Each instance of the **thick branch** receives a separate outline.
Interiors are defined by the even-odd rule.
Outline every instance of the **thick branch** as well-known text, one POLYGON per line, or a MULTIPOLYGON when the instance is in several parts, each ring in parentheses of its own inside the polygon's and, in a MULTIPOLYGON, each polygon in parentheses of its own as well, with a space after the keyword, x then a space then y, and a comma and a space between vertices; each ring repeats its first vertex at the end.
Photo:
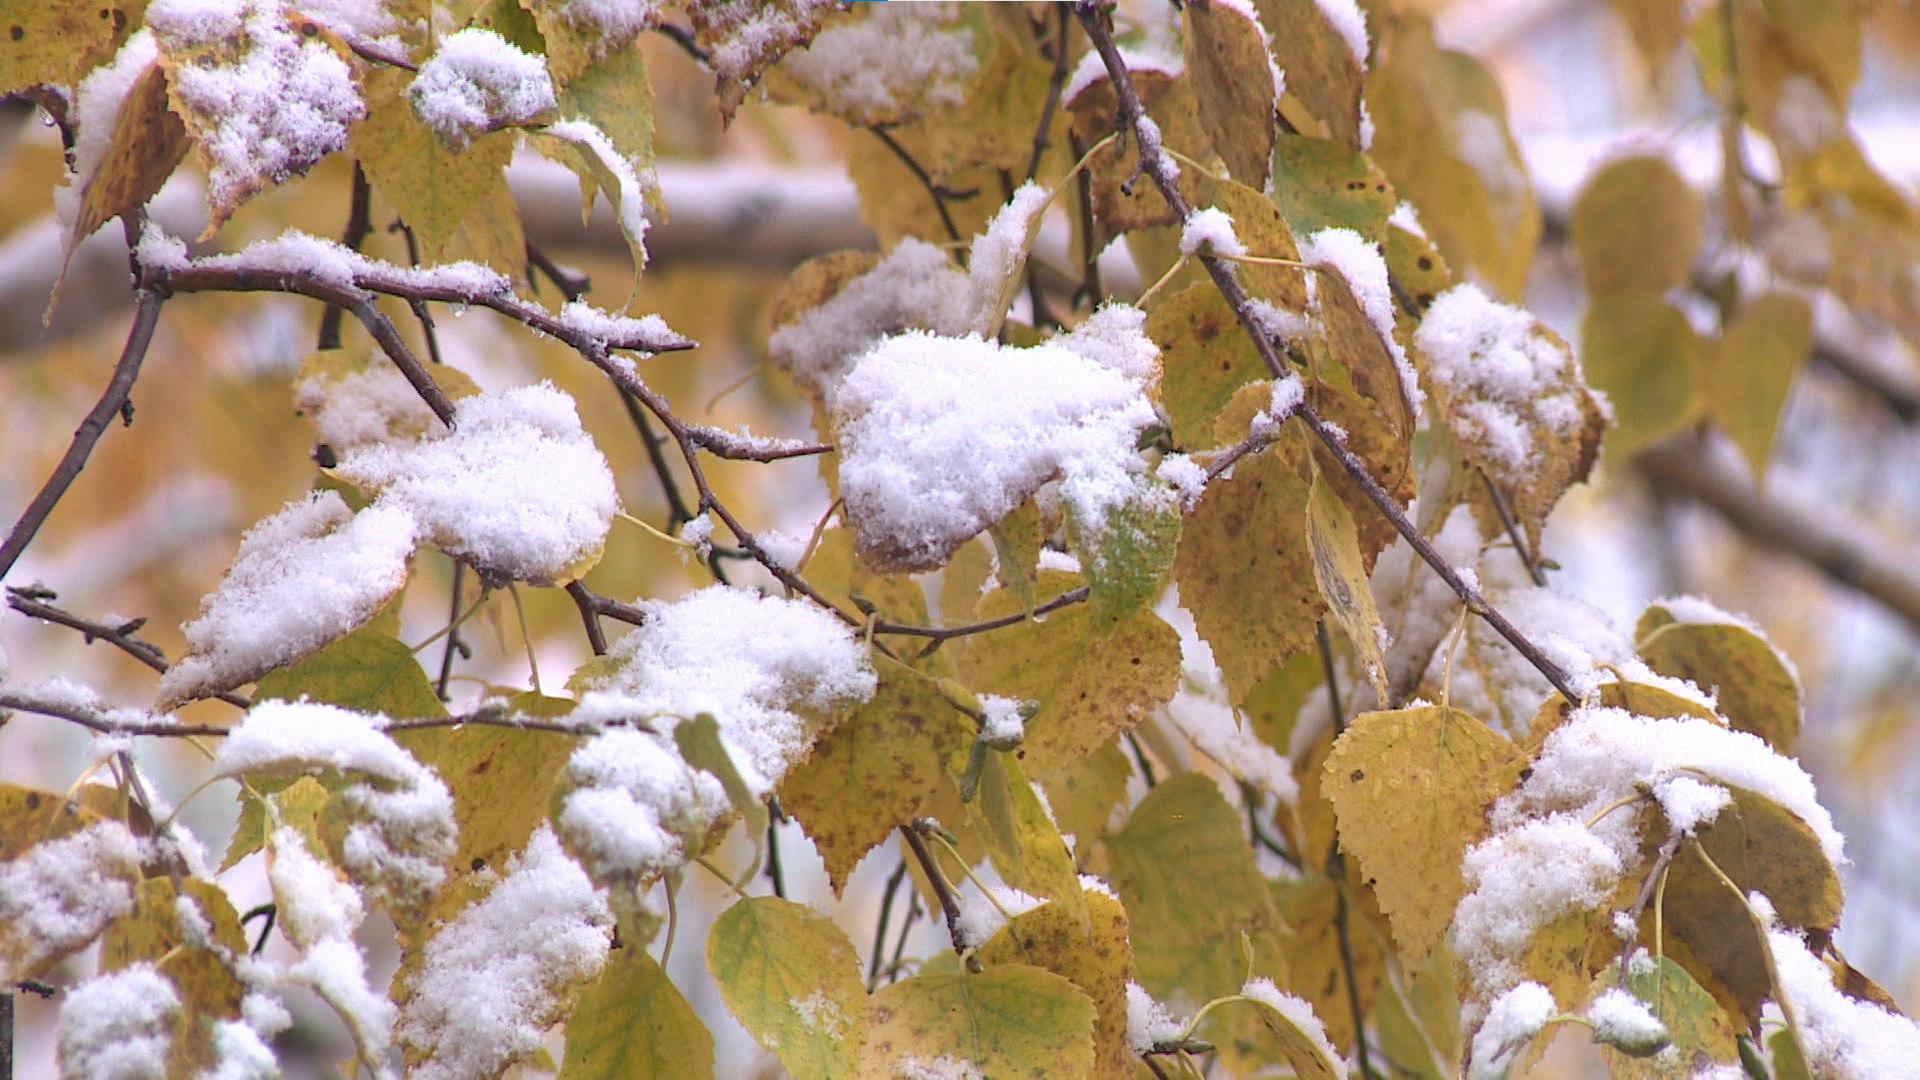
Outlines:
POLYGON ((1635 463, 1652 482, 1686 495, 1714 510, 1750 542, 1794 556, 1813 566, 1838 583, 1863 594, 1903 618, 1912 627, 1920 630, 1920 574, 1915 573, 1911 557, 1903 557, 1870 541, 1864 524, 1837 519, 1827 508, 1816 509, 1757 491, 1735 466, 1682 444, 1667 442, 1641 452, 1635 463))
POLYGON ((0 580, 8 573, 56 505, 85 466, 92 450, 116 414, 131 423, 130 395, 154 333, 164 296, 148 287, 140 289, 133 324, 106 390, 76 430, 65 455, 0 546, 0 580))

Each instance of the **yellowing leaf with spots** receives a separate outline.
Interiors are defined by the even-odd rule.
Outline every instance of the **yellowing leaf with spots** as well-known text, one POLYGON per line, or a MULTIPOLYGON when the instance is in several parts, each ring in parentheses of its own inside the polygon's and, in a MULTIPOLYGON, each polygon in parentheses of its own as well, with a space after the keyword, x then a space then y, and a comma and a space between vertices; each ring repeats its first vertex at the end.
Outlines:
POLYGON ((940 785, 948 757, 966 747, 971 727, 944 697, 931 678, 883 662, 875 667, 880 680, 875 694, 821 739, 809 757, 789 773, 779 789, 783 808, 795 818, 820 851, 833 889, 838 893, 865 854, 885 841, 894 828, 909 821, 940 785))
POLYGON ((1659 296, 1687 282, 1701 247, 1705 208, 1701 198, 1663 157, 1637 156, 1611 161, 1596 172, 1581 190, 1572 213, 1570 229, 1589 295, 1596 297, 1633 294, 1659 296))
POLYGON ((494 132, 478 137, 462 150, 453 151, 415 114, 407 88, 412 77, 408 72, 379 67, 365 76, 367 116, 351 128, 350 147, 376 191, 395 209, 421 242, 423 258, 435 259, 457 231, 466 216, 492 187, 505 184, 504 168, 514 149, 514 132, 494 132))
POLYGON ((156 62, 135 78, 114 118, 114 129, 92 175, 84 178, 79 211, 67 241, 70 247, 91 234, 110 219, 143 208, 170 177, 189 149, 186 128, 168 106, 167 80, 163 69, 156 62))
MULTIPOLYGON (((1306 441, 1298 425, 1288 425, 1271 447, 1240 459, 1229 474, 1211 482, 1183 528, 1173 570, 1183 603, 1193 615, 1200 635, 1210 644, 1234 699, 1241 700, 1275 667, 1314 641, 1316 620, 1324 608, 1303 532, 1311 481, 1306 441)), ((1270 384, 1256 384, 1239 392, 1219 420, 1222 437, 1237 429, 1242 439, 1252 416, 1270 401, 1270 384)))
POLYGON ((559 1080, 626 1080, 633 1077, 670 1077, 700 1080, 714 1076, 713 1037, 661 966, 639 943, 611 952, 598 978, 585 989, 567 1020, 565 1054, 559 1080))
POLYGON ((1282 924, 1268 897, 1266 882, 1256 867, 1243 816, 1227 803, 1212 779, 1194 772, 1164 779, 1139 803, 1123 828, 1108 837, 1113 882, 1125 904, 1140 982, 1157 997, 1202 1002, 1237 991, 1245 977, 1241 935, 1260 936, 1280 931, 1282 924), (1207 903, 1195 903, 1197 888, 1203 888, 1207 903))
MULTIPOLYGON (((1026 620, 996 632, 971 636, 956 651, 956 663, 966 684, 972 690, 1039 702, 1039 709, 1027 723, 1022 759, 1041 771, 1086 754, 1170 699, 1177 687, 1180 659, 1177 633, 1149 609, 1141 609, 1119 621, 1109 621, 1084 602, 1049 613, 1043 621, 1026 620)), ((1034 595, 1041 604, 1077 586, 1077 575, 1047 569, 1040 574, 1034 595)), ((983 598, 975 616, 988 619, 1017 614, 1021 606, 1009 590, 996 590, 983 598)))
POLYGON ((1374 241, 1381 239, 1398 200, 1386 174, 1364 153, 1336 142, 1285 133, 1276 142, 1272 185, 1275 201, 1295 234, 1306 235, 1324 228, 1349 228, 1374 241))
POLYGON ((145 1, 100 3, 96 0, 52 0, 8 4, 0 18, 0 95, 38 85, 73 86, 91 68, 109 59, 122 40, 141 22, 145 1))
POLYGON ((1124 1080, 1130 1076, 1137 1059, 1127 1042, 1128 1012, 1127 985, 1134 973, 1126 910, 1117 898, 1099 889, 1087 888, 1082 896, 1087 921, 1077 917, 1071 906, 1050 902, 1032 911, 1017 915, 981 946, 977 957, 987 966, 1024 965, 1042 968, 1068 979, 1090 998, 1095 1008, 1093 1069, 1086 1075, 1099 1080, 1124 1080))
MULTIPOLYGON (((1322 129, 1318 134, 1349 148, 1359 148, 1362 142, 1362 118, 1360 107, 1364 81, 1364 58, 1355 56, 1355 42, 1349 42, 1328 17, 1327 10, 1311 0, 1255 0, 1261 20, 1269 32, 1274 59, 1285 74, 1286 98, 1295 99, 1322 129)), ((1301 129, 1314 135, 1310 126, 1301 129)))
POLYGON ((730 1012, 799 1080, 821 1080, 851 1076, 860 1051, 868 1000, 855 949, 835 924, 807 906, 770 896, 741 899, 719 916, 708 936, 706 960, 730 1012))
POLYGON ((1782 755, 1794 753, 1801 721, 1800 687, 1790 664, 1767 640, 1748 627, 1731 622, 1678 622, 1656 602, 1643 613, 1636 631, 1641 637, 1636 650, 1655 672, 1689 680, 1715 695, 1719 711, 1737 729, 1758 735, 1782 755))
MULTIPOLYGON (((1177 219, 1154 184, 1140 175, 1137 139, 1129 137, 1120 145, 1111 144, 1093 154, 1088 165, 1096 220, 1112 235, 1130 230, 1173 223, 1177 219)), ((1164 145, 1197 160, 1206 160, 1211 146, 1201 125, 1193 87, 1188 81, 1151 68, 1136 68, 1130 78, 1148 115, 1159 127, 1164 145)), ((1111 81, 1102 74, 1065 103, 1071 113, 1073 135, 1091 147, 1116 131, 1117 98, 1111 81)), ((1207 178, 1197 170, 1183 167, 1176 183, 1190 205, 1206 205, 1207 178)))
POLYGON ((412 650, 391 635, 379 633, 370 626, 356 630, 297 663, 270 673, 259 681, 255 699, 313 700, 365 712, 378 713, 397 718, 445 717, 446 708, 438 698, 412 650))
MULTIPOLYGON (((1236 236, 1253 257, 1297 261, 1299 254, 1292 230, 1278 206, 1261 189, 1233 180, 1222 180, 1213 185, 1213 205, 1232 219, 1236 236)), ((1249 262, 1236 265, 1235 272, 1250 296, 1290 312, 1301 313, 1308 308, 1307 271, 1302 268, 1249 262)))
POLYGON ((239 919, 228 897, 218 885, 202 879, 182 878, 178 891, 174 880, 162 874, 140 883, 134 911, 111 925, 101 940, 100 971, 118 971, 140 961, 158 965, 180 999, 181 1007, 175 1015, 164 1069, 169 1076, 200 1075, 215 1068, 223 1057, 215 1042, 216 1023, 240 1020, 242 999, 248 989, 231 965, 248 949, 239 919), (200 938, 183 925, 181 912, 190 906, 211 930, 210 940, 200 938))
POLYGON ((1066 978, 1037 966, 1001 963, 979 974, 922 974, 881 989, 872 997, 870 1030, 860 1053, 860 1080, 895 1080, 902 1076, 927 1075, 977 1076, 1029 1080, 1081 1080, 1093 1074, 1095 1006, 1086 993, 1066 978))
POLYGON ((1356 652, 1380 702, 1389 700, 1385 662, 1386 634, 1373 594, 1351 514, 1320 476, 1311 485, 1305 537, 1312 556, 1316 581, 1332 615, 1356 652))
POLYGON ((1215 436, 1216 421, 1236 392, 1250 383, 1267 379, 1269 374, 1250 339, 1211 281, 1191 285, 1155 306, 1147 319, 1146 332, 1161 349, 1162 376, 1157 386, 1158 401, 1169 419, 1175 445, 1183 450, 1201 450, 1220 445, 1215 436))
POLYGON ((1465 887, 1459 864, 1466 849, 1486 832, 1485 813, 1489 805, 1516 782, 1525 759, 1512 742, 1469 714, 1440 705, 1358 715, 1337 739, 1322 771, 1322 789, 1333 803, 1341 848, 1356 857, 1375 890, 1403 961, 1416 966, 1447 927, 1465 887))
POLYGON ((1198 3, 1185 6, 1183 45, 1201 125, 1235 180, 1257 189, 1265 185, 1275 130, 1276 81, 1264 30, 1249 7, 1228 4, 1198 3))

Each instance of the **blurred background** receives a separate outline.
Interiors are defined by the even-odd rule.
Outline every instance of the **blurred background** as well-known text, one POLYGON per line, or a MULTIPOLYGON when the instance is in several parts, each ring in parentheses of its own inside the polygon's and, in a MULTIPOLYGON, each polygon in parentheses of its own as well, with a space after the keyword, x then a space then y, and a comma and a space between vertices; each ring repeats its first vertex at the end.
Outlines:
MULTIPOLYGON (((1840 949, 1911 1008, 1920 1001, 1920 435, 1920 363, 1887 329, 1822 312, 1815 357, 1795 379, 1769 468, 1752 478, 1731 447, 1710 439, 1694 448, 1692 472, 1604 454, 1594 479, 1563 502, 1544 541, 1555 583, 1628 626, 1650 598, 1694 592, 1760 623, 1797 665, 1806 699, 1801 755, 1850 843, 1840 949)), ((183 649, 179 629, 227 567, 241 531, 314 484, 313 424, 295 414, 293 386, 314 345, 321 309, 294 297, 202 295, 169 303, 136 391, 134 424, 113 429, 7 583, 44 585, 64 610, 110 625, 145 617, 141 634, 174 656, 183 649)), ((702 347, 644 361, 641 374, 689 415, 763 434, 808 435, 812 409, 763 356, 774 301, 787 273, 805 257, 874 243, 844 162, 849 138, 839 122, 752 100, 726 128, 712 105, 712 77, 671 40, 651 33, 641 41, 652 83, 662 210, 631 311, 657 311, 702 347)), ((1607 0, 1466 0, 1428 3, 1442 45, 1476 55, 1498 75, 1546 222, 1526 302, 1571 340, 1577 337, 1584 296, 1564 225, 1578 188, 1597 164, 1626 150, 1665 152, 1707 191, 1717 180, 1717 113, 1685 49, 1650 68, 1607 0)), ((49 195, 62 169, 58 136, 29 105, 0 106, 0 340, 0 520, 12 522, 43 481, 111 372, 129 321, 126 262, 117 226, 106 228, 72 258, 52 322, 42 323, 61 258, 49 195)), ((518 332, 486 312, 434 311, 439 350, 485 390, 549 379, 571 392, 615 470, 628 512, 659 524, 671 513, 640 432, 604 382, 565 347, 518 332)), ((1911 197, 1920 178, 1920 11, 1892 2, 1873 5, 1851 123, 1868 156, 1911 197)), ((588 276, 597 305, 621 309, 632 280, 624 244, 604 207, 583 227, 572 174, 527 155, 511 171, 528 238, 556 262, 588 276)), ((119 652, 11 611, 0 611, 0 640, 15 682, 63 677, 137 708, 152 703, 154 675, 119 652)), ((807 533, 829 500, 816 462, 714 463, 715 484, 751 526, 807 533)), ((339 154, 302 179, 248 203, 217 238, 228 249, 293 228, 337 237, 349 206, 351 164, 339 154)), ((0 780, 64 790, 93 763, 83 731, 42 717, 17 716, 0 731, 0 780)), ((592 585, 614 598, 669 597, 709 580, 670 545, 618 522, 592 585)), ((720 1038, 720 1076, 750 1076, 775 1067, 727 1018, 701 962, 707 903, 685 904, 671 973, 720 1038)), ((865 949, 880 889, 897 862, 888 848, 868 858, 838 902, 802 833, 789 826, 782 838, 791 892, 836 914, 865 949)), ((456 659, 452 699, 471 700, 493 685, 528 686, 526 652, 511 604, 495 603, 463 631, 473 656, 456 659)), ((572 602, 558 590, 522 589, 534 650, 550 691, 588 654, 572 602)), ((450 566, 441 555, 417 557, 403 615, 403 640, 422 641, 447 624, 450 566)), ((50 1075, 52 1005, 20 994, 18 1076, 50 1075)), ((185 798, 204 760, 192 745, 151 741, 140 759, 168 798, 185 798)), ((153 215, 177 235, 197 235, 204 213, 198 181, 185 169, 155 201, 153 215)), ((217 785, 191 799, 181 817, 217 853, 236 814, 230 786, 217 785)), ((344 1055, 341 1033, 317 1002, 298 1012, 316 1076, 344 1055)), ((222 878, 241 912, 268 896, 257 855, 222 878)), ((376 195, 368 253, 404 263, 406 247, 376 195)), ((922 918, 908 954, 941 948, 945 935, 922 918)), ((1583 1075, 1592 1063, 1568 1051, 1542 1074, 1583 1075)), ((225 723, 233 708, 202 701, 183 718, 225 723)), ((561 296, 544 277, 532 295, 557 308, 561 296)), ((391 949, 370 919, 368 947, 391 949)), ((437 672, 440 644, 421 657, 437 672)))

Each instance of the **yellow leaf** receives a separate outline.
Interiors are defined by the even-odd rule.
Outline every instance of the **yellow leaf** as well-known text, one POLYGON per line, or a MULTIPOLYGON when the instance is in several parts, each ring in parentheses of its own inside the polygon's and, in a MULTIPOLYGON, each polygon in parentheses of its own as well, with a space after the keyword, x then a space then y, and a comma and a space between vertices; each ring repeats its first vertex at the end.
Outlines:
POLYGON ((1325 129, 1322 135, 1351 149, 1358 149, 1362 141, 1360 104, 1364 81, 1362 63, 1326 15, 1326 10, 1310 0, 1256 0, 1260 18, 1269 33, 1274 59, 1285 74, 1287 96, 1298 100, 1325 129))
POLYGON ((1090 860, 1115 809, 1127 796, 1126 786, 1134 768, 1117 740, 1111 740, 1089 754, 1046 771, 1034 770, 1034 778, 1044 791, 1061 834, 1076 836, 1075 863, 1082 871, 1099 872, 1090 860))
POLYGON ((117 111, 110 139, 93 174, 84 180, 79 211, 67 242, 70 248, 115 217, 140 209, 160 190, 190 148, 186 128, 168 106, 167 78, 160 64, 153 63, 137 76, 117 111))
MULTIPOLYGON (((1083 602, 1058 610, 1042 621, 1028 620, 997 631, 967 637, 957 650, 956 663, 969 689, 1040 702, 1039 711, 1028 721, 1021 759, 1041 772, 1088 753, 1171 698, 1177 686, 1180 663, 1177 633, 1150 610, 1142 609, 1120 621, 1109 621, 1083 602)), ((1077 576, 1054 569, 1040 572, 1035 595, 1042 603, 1078 585, 1077 576)), ((1019 602, 1008 590, 996 590, 982 599, 975 617, 986 620, 1019 612, 1019 602)))
POLYGON ((1427 18, 1406 11, 1390 22, 1377 45, 1367 83, 1367 103, 1377 129, 1370 153, 1391 178, 1398 194, 1418 207, 1423 224, 1451 264, 1473 269, 1505 298, 1517 298, 1523 290, 1541 228, 1540 216, 1522 159, 1507 126, 1507 110, 1498 83, 1486 68, 1466 54, 1439 49, 1427 18))
POLYGON ((1376 606, 1351 515, 1320 476, 1316 477, 1311 487, 1306 525, 1306 541, 1312 556, 1316 583, 1332 615, 1357 653, 1380 702, 1389 700, 1384 653, 1386 642, 1384 626, 1376 606))
MULTIPOLYGON (((1324 1023, 1329 1042, 1338 1049, 1353 1046, 1356 1033, 1348 987, 1348 967, 1342 954, 1336 917, 1340 885, 1324 875, 1316 874, 1294 881, 1270 885, 1273 905, 1292 932, 1280 940, 1290 978, 1288 987, 1307 1000, 1324 1023)), ((1353 986, 1364 1010, 1369 1010, 1385 980, 1389 961, 1383 936, 1368 931, 1363 907, 1356 903, 1348 903, 1349 940, 1353 959, 1351 967, 1353 986)))
POLYGON ((1613 407, 1614 423, 1607 442, 1608 451, 1621 460, 1654 442, 1686 427, 1694 417, 1694 378, 1709 350, 1682 313, 1656 295, 1624 294, 1595 299, 1583 318, 1581 333, 1582 365, 1594 387, 1606 392, 1613 407))
POLYGON ((1334 1080, 1347 1076, 1344 1062, 1330 1054, 1320 1038, 1309 1032, 1294 1016, 1267 1005, 1263 1000, 1256 1016, 1264 1027, 1279 1041, 1284 1056, 1299 1080, 1334 1080))
POLYGON ((1639 53, 1644 66, 1651 72, 1657 72, 1685 34, 1684 7, 1669 0, 1610 0, 1610 5, 1617 17, 1623 22, 1639 53))
POLYGON ((1571 217, 1570 230, 1590 296, 1597 298, 1626 294, 1661 296, 1685 283, 1691 275, 1701 245, 1705 206, 1691 185, 1662 157, 1638 156, 1611 161, 1592 176, 1578 195, 1571 217))
POLYGON ((833 922, 806 906, 771 896, 741 899, 722 913, 709 934, 706 960, 730 1012, 799 1080, 824 1080, 852 1075, 867 1025, 868 1000, 855 949, 833 922))
POLYGON ((876 694, 821 738, 808 758, 788 773, 780 788, 781 803, 818 847, 836 895, 862 858, 887 838, 894 828, 911 820, 942 782, 948 757, 964 748, 971 736, 967 725, 929 677, 881 663, 876 694))
MULTIPOLYGON (((1718 708, 1734 728, 1757 735, 1784 756, 1794 753, 1801 721, 1800 688, 1791 668, 1769 642, 1748 628, 1730 623, 1668 623, 1651 628, 1636 647, 1639 654, 1657 673, 1687 679, 1716 696, 1718 708)), ((1641 619, 1647 626, 1648 616, 1664 610, 1655 605, 1641 619)))
POLYGON ((713 1036, 658 963, 639 944, 630 944, 611 953, 598 978, 583 991, 566 1023, 566 1051, 559 1080, 628 1080, 635 1077, 670 1077, 697 1080, 714 1076, 713 1036))
POLYGON ((1140 981, 1156 998, 1202 1002, 1239 991, 1245 974, 1241 935, 1260 936, 1279 931, 1283 924, 1269 899, 1266 882, 1257 869, 1241 815, 1228 805, 1211 778, 1186 772, 1160 782, 1136 808, 1124 827, 1108 837, 1114 885, 1125 903, 1140 981), (1195 903, 1197 883, 1204 883, 1207 903, 1195 903))
POLYGON ((248 947, 239 920, 228 897, 215 882, 183 877, 180 892, 171 877, 158 876, 142 881, 132 913, 110 925, 101 940, 100 971, 117 971, 137 962, 161 963, 181 1002, 167 1056, 167 1076, 198 1075, 217 1066, 221 1056, 214 1043, 215 1022, 240 1019, 240 1004, 247 988, 229 964, 231 958, 245 955, 248 947), (183 929, 176 902, 187 898, 212 929, 212 941, 228 952, 226 958, 196 942, 183 929))
MULTIPOLYGON (((510 279, 525 282, 528 278, 527 248, 522 220, 511 189, 502 176, 502 182, 488 185, 461 223, 459 231, 460 257, 473 259, 498 271, 510 279)), ((450 369, 445 365, 434 369, 436 378, 450 369)))
POLYGON ((1382 1050, 1390 1060, 1407 1067, 1420 1080, 1448 1080, 1460 1074, 1460 1033, 1461 1007, 1456 977, 1457 960, 1443 938, 1415 971, 1389 969, 1376 1005, 1375 1020, 1382 1050))
POLYGON ((505 184, 503 170, 513 151, 515 135, 509 131, 493 132, 474 139, 464 150, 450 151, 435 132, 415 115, 408 90, 412 76, 404 71, 382 67, 367 72, 362 93, 367 103, 367 117, 350 128, 350 148, 376 190, 392 205, 420 241, 423 260, 436 260, 472 209, 496 186, 505 184))
POLYGON ((1492 802, 1515 784, 1526 759, 1511 741, 1464 712, 1438 705, 1358 715, 1337 739, 1323 769, 1323 791, 1333 801, 1341 847, 1354 856, 1376 892, 1404 964, 1417 967, 1447 927, 1465 887, 1460 867, 1464 851, 1486 833, 1485 812, 1492 802))
POLYGON ((258 681, 256 700, 305 698, 350 709, 401 718, 446 716, 445 705, 439 700, 412 650, 390 635, 365 627, 341 638, 299 662, 270 673, 258 681))
POLYGON ((1276 88, 1272 61, 1267 49, 1265 32, 1249 8, 1206 3, 1185 6, 1183 42, 1186 68, 1194 90, 1200 124, 1235 180, 1258 190, 1266 184, 1275 129, 1276 88))
POLYGON ((1175 444, 1185 450, 1200 450, 1219 445, 1214 436, 1216 421, 1236 391, 1247 384, 1268 378, 1268 372, 1250 339, 1211 281, 1191 285, 1153 307, 1145 329, 1161 350, 1162 373, 1157 390, 1160 404, 1169 419, 1175 444))
POLYGON ((1098 889, 1085 889, 1083 897, 1085 914, 1090 915, 1090 923, 1076 916, 1070 906, 1052 902, 1012 918, 982 946, 976 956, 988 966, 1019 964, 1041 968, 1066 978, 1086 994, 1095 1007, 1093 1068, 1087 1075, 1098 1080, 1127 1080, 1137 1059, 1127 1042, 1128 1007, 1126 986, 1134 974, 1126 910, 1116 898, 1098 889))
POLYGON ((894 1080, 914 1066, 953 1072, 970 1065, 969 1075, 1028 1078, 1032 1080, 1080 1080, 1093 1074, 1095 1004, 1067 978, 1032 965, 1000 964, 980 974, 922 974, 893 984, 873 994, 871 1012, 873 1023, 860 1054, 860 1080, 894 1080))
MULTIPOLYGON (((1212 481, 1184 526, 1173 568, 1183 604, 1192 612, 1200 635, 1211 645, 1234 700, 1243 700, 1256 684, 1289 655, 1315 641, 1315 621, 1324 608, 1302 532, 1310 490, 1309 463, 1303 433, 1290 424, 1271 447, 1238 461, 1231 474, 1212 481)), ((1260 383, 1239 392, 1219 419, 1219 432, 1246 432, 1249 419, 1270 401, 1270 386, 1260 383)))
POLYGON ((51 0, 10 4, 0 19, 0 95, 38 85, 74 87, 92 68, 111 58, 118 46, 141 21, 146 1, 100 3, 96 0, 51 0))
MULTIPOLYGON (((36 911, 47 917, 59 916, 56 924, 16 917, 0 921, 0 977, 8 983, 39 977, 66 956, 86 946, 93 939, 85 932, 99 933, 113 912, 103 893, 115 886, 131 899, 142 881, 139 862, 98 843, 64 855, 71 864, 63 874, 72 883, 47 890, 58 895, 36 902, 36 911), (34 933, 62 923, 58 941, 39 940, 34 933), (87 882, 99 882, 101 893, 73 894, 73 888, 87 882)), ((15 860, 33 858, 33 848, 68 838, 104 821, 100 815, 58 795, 9 784, 0 784, 0 868, 15 860)), ((25 870, 35 878, 46 878, 46 871, 25 870)), ((17 910, 12 902, 5 907, 11 913, 17 910)))
MULTIPOLYGON (((1299 260, 1298 248, 1288 222, 1274 202, 1258 188, 1233 180, 1223 180, 1214 184, 1212 203, 1232 218, 1236 235, 1252 255, 1265 258, 1299 260)), ((1307 271, 1294 267, 1246 263, 1237 266, 1235 272, 1250 295, 1288 311, 1302 314, 1308 307, 1307 271)))
POLYGON ((1765 477, 1781 413, 1794 378, 1807 358, 1812 341, 1812 317, 1807 302, 1797 297, 1774 292, 1745 304, 1724 331, 1724 336, 1711 355, 1703 381, 1706 409, 1742 452, 1757 479, 1765 477))

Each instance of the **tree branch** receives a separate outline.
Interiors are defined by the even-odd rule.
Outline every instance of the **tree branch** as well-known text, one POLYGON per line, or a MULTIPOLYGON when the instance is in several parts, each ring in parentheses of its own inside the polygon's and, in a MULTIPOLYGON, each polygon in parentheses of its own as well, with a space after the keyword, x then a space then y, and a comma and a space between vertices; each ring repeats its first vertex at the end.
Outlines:
MULTIPOLYGON (((82 618, 46 602, 55 597, 50 592, 9 587, 7 591, 8 606, 25 615, 80 631, 89 645, 95 640, 104 641, 118 648, 153 671, 164 674, 170 667, 162 649, 137 636, 137 631, 145 622, 144 617, 115 627, 82 618)), ((231 690, 213 696, 243 709, 250 708, 252 703, 247 697, 231 690)))
MULTIPOLYGON (((66 720, 102 735, 150 737, 226 737, 234 729, 228 725, 181 723, 169 717, 132 718, 143 714, 76 703, 70 695, 35 693, 31 687, 0 686, 0 712, 12 710, 66 720)), ((446 716, 391 719, 377 726, 379 731, 388 732, 471 726, 493 727, 576 735, 593 735, 610 726, 630 726, 649 731, 653 729, 643 720, 629 720, 607 725, 571 724, 561 720, 524 716, 485 706, 471 712, 446 716)))

